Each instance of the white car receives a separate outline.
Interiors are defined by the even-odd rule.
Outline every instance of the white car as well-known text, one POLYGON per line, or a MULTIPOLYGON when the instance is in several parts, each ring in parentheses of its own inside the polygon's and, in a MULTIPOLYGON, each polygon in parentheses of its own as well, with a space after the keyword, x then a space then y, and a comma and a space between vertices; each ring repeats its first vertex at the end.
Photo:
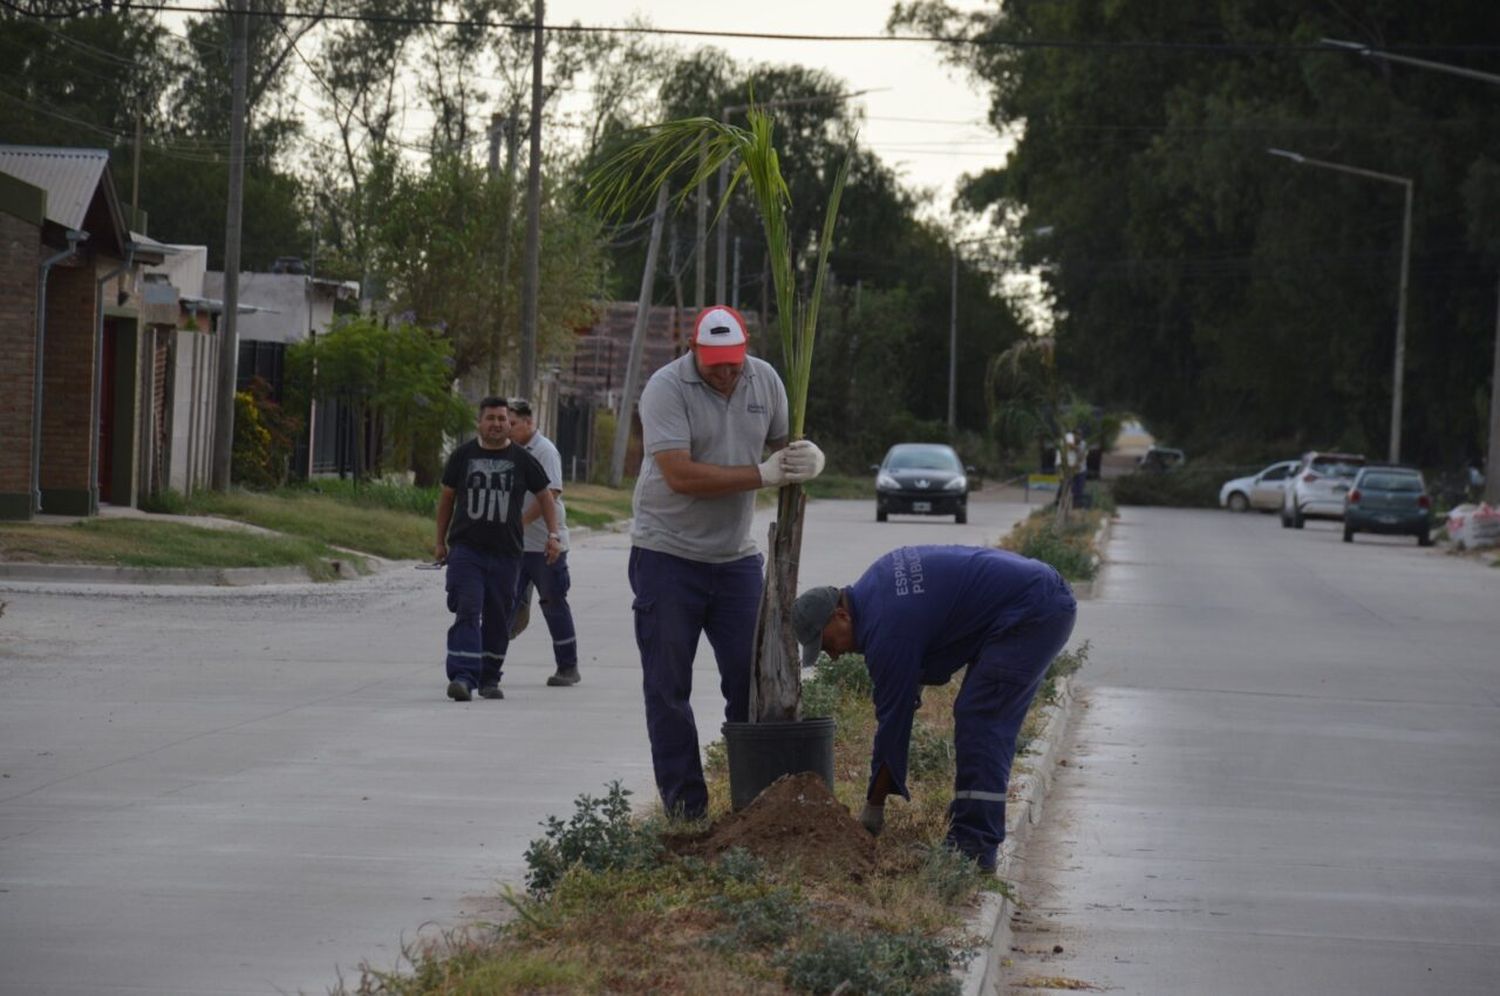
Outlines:
POLYGON ((1295 460, 1284 460, 1268 466, 1256 474, 1231 480, 1222 485, 1219 495, 1219 505, 1236 512, 1243 512, 1253 509, 1264 511, 1274 511, 1282 506, 1285 482, 1301 461, 1295 460))
POLYGON ((1310 452, 1305 454, 1285 486, 1280 513, 1281 524, 1285 528, 1301 529, 1306 518, 1313 517, 1343 520, 1345 508, 1345 498, 1357 473, 1367 463, 1363 455, 1327 452, 1310 452))

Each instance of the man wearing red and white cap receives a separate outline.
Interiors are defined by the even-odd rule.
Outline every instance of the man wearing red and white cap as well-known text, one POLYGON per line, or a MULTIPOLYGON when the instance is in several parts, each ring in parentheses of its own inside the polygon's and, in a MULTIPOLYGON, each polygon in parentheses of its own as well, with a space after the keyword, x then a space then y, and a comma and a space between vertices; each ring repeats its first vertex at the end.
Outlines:
POLYGON ((702 311, 695 324, 690 352, 655 372, 645 387, 639 405, 645 455, 635 491, 629 575, 634 595, 635 632, 642 659, 645 708, 657 785, 667 812, 689 819, 704 816, 707 800, 696 727, 690 701, 693 663, 700 636, 706 634, 715 653, 728 721, 746 721, 755 624, 763 582, 763 561, 750 534, 756 489, 809 481, 823 470, 823 453, 808 439, 788 443, 788 401, 783 381, 767 362, 748 355, 748 331, 742 318, 732 307, 714 306, 702 311))

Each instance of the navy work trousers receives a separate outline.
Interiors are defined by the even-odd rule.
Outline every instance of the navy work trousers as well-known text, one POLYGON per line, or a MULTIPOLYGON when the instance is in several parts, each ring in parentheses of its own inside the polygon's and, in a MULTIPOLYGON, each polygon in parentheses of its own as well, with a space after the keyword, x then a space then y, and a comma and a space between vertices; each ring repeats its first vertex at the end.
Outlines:
POLYGON ((690 819, 702 816, 707 808, 707 791, 700 760, 698 732, 690 702, 694 658, 701 635, 706 635, 716 657, 727 722, 744 722, 747 718, 755 626, 763 584, 763 558, 758 554, 725 563, 704 563, 632 546, 629 562, 636 636, 642 662, 644 703, 656 781, 665 810, 690 819))
POLYGON ((949 809, 949 843, 989 870, 995 866, 998 846, 1005 838, 1005 805, 1009 776, 1021 725, 1052 660, 1066 644, 1076 621, 1076 605, 1070 593, 1059 598, 1059 610, 1027 621, 990 636, 969 668, 954 706, 956 769, 954 798, 949 809))
POLYGON ((530 596, 529 588, 534 587, 552 640, 554 659, 558 670, 577 667, 578 659, 576 629, 567 598, 570 582, 566 551, 552 564, 547 564, 545 552, 526 552, 522 559, 514 605, 517 611, 530 596))
POLYGON ((513 609, 520 559, 479 550, 465 545, 456 545, 449 549, 445 578, 448 607, 455 619, 448 630, 446 668, 449 681, 460 680, 471 688, 498 683, 508 646, 508 623, 513 609))

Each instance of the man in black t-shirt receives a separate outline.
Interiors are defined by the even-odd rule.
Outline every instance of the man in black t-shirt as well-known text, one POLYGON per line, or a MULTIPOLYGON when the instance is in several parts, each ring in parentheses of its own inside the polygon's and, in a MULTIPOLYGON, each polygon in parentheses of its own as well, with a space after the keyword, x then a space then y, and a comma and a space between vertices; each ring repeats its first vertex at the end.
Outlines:
POLYGON ((476 439, 459 446, 450 456, 444 470, 437 510, 436 560, 446 563, 447 602, 456 619, 448 631, 446 666, 449 698, 469 702, 476 687, 483 698, 504 698, 498 684, 508 645, 507 624, 513 608, 523 551, 523 503, 526 492, 535 495, 549 534, 544 556, 551 564, 561 553, 558 518, 546 471, 530 453, 510 441, 507 404, 504 398, 487 397, 480 402, 476 439))

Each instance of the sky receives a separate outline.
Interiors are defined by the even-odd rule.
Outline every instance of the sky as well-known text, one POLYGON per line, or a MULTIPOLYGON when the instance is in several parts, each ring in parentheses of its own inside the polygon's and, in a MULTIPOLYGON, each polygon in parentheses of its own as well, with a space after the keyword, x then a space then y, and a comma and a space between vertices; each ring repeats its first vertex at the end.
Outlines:
MULTIPOLYGON (((794 63, 822 69, 845 80, 850 91, 873 91, 855 99, 866 114, 860 137, 911 188, 931 189, 936 195, 929 217, 945 219, 960 175, 1002 164, 1007 145, 985 121, 989 102, 987 90, 960 70, 942 63, 936 44, 909 42, 812 42, 748 39, 714 39, 668 36, 660 40, 688 49, 710 44, 724 49, 740 62, 794 63)), ((809 34, 882 35, 891 5, 883 0, 760 0, 747 4, 707 3, 702 0, 547 0, 545 16, 548 23, 580 23, 584 25, 622 25, 635 13, 658 28, 809 34)), ((972 10, 992 5, 959 0, 954 6, 972 10)))

